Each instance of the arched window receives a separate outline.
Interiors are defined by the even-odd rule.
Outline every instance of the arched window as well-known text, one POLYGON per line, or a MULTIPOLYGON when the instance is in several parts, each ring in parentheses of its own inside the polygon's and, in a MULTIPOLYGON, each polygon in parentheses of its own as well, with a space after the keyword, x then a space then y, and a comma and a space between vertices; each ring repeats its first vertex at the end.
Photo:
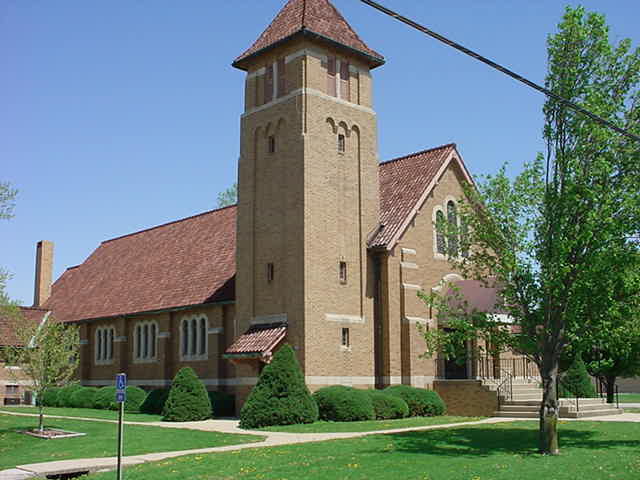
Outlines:
POLYGON ((181 328, 182 340, 181 338, 182 350, 182 356, 183 360, 191 361, 196 360, 206 360, 207 356, 208 334, 208 321, 206 315, 196 315, 188 317, 182 319, 181 328))
POLYGON ((188 356, 189 336, 188 322, 187 321, 183 321, 182 326, 182 355, 184 356, 188 356))
POLYGON ((446 245, 444 232, 442 230, 445 226, 445 219, 444 214, 442 210, 438 210, 436 214, 436 243, 437 253, 444 255, 446 252, 446 245))
POLYGON ((100 361, 101 360, 103 360, 102 355, 102 347, 103 343, 102 340, 102 336, 103 332, 102 329, 98 329, 97 332, 97 352, 96 359, 100 361))
POLYGON ((201 318, 200 321, 199 344, 199 349, 198 354, 203 355, 206 353, 207 327, 205 318, 201 318))
POLYGON ((137 360, 149 361, 156 359, 157 347, 157 334, 158 330, 157 323, 152 321, 143 321, 136 324, 135 333, 136 338, 135 341, 136 348, 134 353, 137 360))
POLYGON ((108 331, 107 352, 107 359, 112 359, 113 357, 113 353, 114 333, 114 329, 109 327, 108 331))
POLYGON ((192 319, 191 322, 190 341, 190 345, 189 354, 192 355, 192 356, 196 354, 197 340, 197 323, 196 319, 192 319))
POLYGON ((97 327, 95 334, 95 360, 99 363, 109 363, 113 358, 114 327, 97 327))
POLYGON ((458 234, 457 207, 453 201, 449 201, 447 204, 447 219, 448 227, 447 225, 448 232, 447 236, 448 252, 450 256, 457 256, 459 248, 458 234))

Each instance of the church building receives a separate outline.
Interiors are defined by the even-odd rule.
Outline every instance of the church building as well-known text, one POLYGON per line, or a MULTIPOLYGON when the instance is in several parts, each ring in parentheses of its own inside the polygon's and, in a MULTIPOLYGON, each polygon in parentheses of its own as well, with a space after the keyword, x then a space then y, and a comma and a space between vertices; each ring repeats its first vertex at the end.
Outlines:
MULTIPOLYGON (((384 57, 366 44, 328 0, 289 0, 258 39, 232 63, 245 73, 245 107, 241 119, 237 204, 102 242, 82 264, 69 268, 51 285, 53 246, 50 242, 39 242, 35 307, 50 311, 55 320, 79 324, 81 335, 80 381, 86 386, 112 385, 115 373, 126 372, 130 383, 147 389, 168 386, 180 367, 191 366, 209 389, 234 393, 240 406, 275 351, 286 342, 295 349, 310 390, 336 384, 372 389, 399 383, 435 389, 446 395, 447 381, 463 382, 466 398, 488 395, 473 361, 464 365, 421 357, 427 347, 417 327, 440 328, 418 293, 442 286, 444 282, 465 283, 452 269, 445 255, 457 240, 437 234, 433 224, 438 219, 458 223, 456 209, 464 184, 473 182, 456 144, 442 145, 379 163, 376 113, 373 102, 375 71, 385 63, 384 57)), ((484 411, 495 409, 495 391, 484 411)))

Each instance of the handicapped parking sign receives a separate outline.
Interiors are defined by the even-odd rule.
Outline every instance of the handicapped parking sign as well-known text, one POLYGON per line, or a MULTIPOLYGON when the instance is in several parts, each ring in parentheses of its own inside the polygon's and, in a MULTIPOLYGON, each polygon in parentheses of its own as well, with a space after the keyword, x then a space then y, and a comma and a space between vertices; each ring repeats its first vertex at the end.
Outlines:
POLYGON ((116 379, 116 403, 122 403, 126 401, 126 389, 127 383, 126 374, 122 373, 121 374, 117 374, 116 379))

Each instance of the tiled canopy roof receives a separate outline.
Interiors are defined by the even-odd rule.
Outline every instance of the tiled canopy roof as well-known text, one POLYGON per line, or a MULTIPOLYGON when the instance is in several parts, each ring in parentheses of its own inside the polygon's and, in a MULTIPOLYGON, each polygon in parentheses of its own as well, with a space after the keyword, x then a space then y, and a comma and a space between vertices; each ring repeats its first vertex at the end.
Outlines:
MULTIPOLYGON (((103 242, 81 265, 69 269, 54 283, 51 297, 43 307, 52 310, 55 318, 64 321, 76 321, 163 310, 193 305, 235 300, 236 206, 231 207, 212 211, 103 242)), ((386 162, 380 165, 380 221, 384 226, 370 242, 371 247, 389 246, 456 145, 450 144, 386 162)))
POLYGON ((45 307, 52 310, 57 319, 65 321, 100 318, 214 302, 234 300, 236 206, 212 211, 103 242, 81 265, 67 270, 53 285, 51 298, 46 302, 45 307))
POLYGON ((381 65, 384 61, 384 57, 370 48, 362 41, 349 24, 329 0, 289 0, 272 22, 251 47, 238 57, 233 65, 243 69, 243 61, 252 56, 297 33, 310 33, 358 52, 368 57, 372 66, 381 65))
POLYGON ((391 242, 427 188, 450 155, 456 148, 455 144, 449 144, 409 155, 382 163, 379 170, 380 188, 380 220, 381 228, 369 243, 369 247, 380 247, 385 246, 391 242))
POLYGON ((245 334, 239 336, 231 346, 229 346, 225 352, 225 357, 229 358, 241 356, 256 356, 269 358, 274 348, 286 337, 287 328, 285 324, 279 323, 275 324, 267 324, 255 325, 249 328, 245 334))
MULTIPOLYGON (((22 345, 16 336, 16 333, 14 327, 14 319, 10 317, 11 313, 0 311, 0 346, 20 346, 22 345)), ((40 323, 48 311, 44 309, 32 307, 19 307, 19 311, 22 315, 22 319, 19 320, 29 323, 40 323)))

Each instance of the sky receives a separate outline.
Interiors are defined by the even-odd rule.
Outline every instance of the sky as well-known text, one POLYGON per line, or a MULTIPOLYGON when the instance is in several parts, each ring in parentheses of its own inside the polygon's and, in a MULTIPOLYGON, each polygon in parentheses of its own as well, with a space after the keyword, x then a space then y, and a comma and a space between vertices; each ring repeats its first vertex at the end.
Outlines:
MULTIPOLYGON (((0 222, 0 265, 14 276, 8 283, 8 295, 26 305, 32 304, 36 242, 45 239, 55 242, 55 278, 67 268, 81 263, 102 241, 216 208, 217 194, 235 182, 239 149, 239 124, 243 106, 244 72, 231 67, 231 62, 255 40, 281 8, 285 0, 116 0, 105 2, 78 0, 0 0, 0 181, 9 181, 18 191, 14 220, 0 222)), ((355 0, 332 1, 368 45, 385 56, 387 64, 373 71, 375 104, 378 117, 380 160, 384 160, 454 141, 473 175, 494 173, 505 162, 513 175, 541 149, 542 95, 456 51, 425 36, 355 0)), ((546 37, 555 30, 567 2, 552 0, 460 0, 456 2, 377 0, 390 7, 541 84, 546 74, 546 37)), ((580 3, 589 9, 606 14, 613 40, 630 37, 636 47, 640 42, 637 24, 640 15, 638 0, 588 0, 580 3)))

